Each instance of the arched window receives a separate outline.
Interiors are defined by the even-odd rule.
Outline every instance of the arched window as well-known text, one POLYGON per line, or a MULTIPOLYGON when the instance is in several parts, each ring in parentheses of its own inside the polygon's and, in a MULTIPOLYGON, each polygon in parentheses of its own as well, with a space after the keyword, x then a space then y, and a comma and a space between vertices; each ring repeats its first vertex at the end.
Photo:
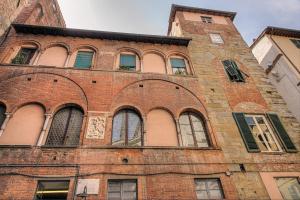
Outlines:
POLYGON ((178 146, 178 142, 177 135, 176 126, 173 118, 171 114, 168 112, 162 109, 157 109, 150 111, 147 116, 147 127, 146 142, 146 146, 178 146))
POLYGON ((209 142, 207 136, 207 134, 203 120, 199 116, 194 113, 190 112, 186 112, 180 115, 179 121, 182 139, 182 146, 203 147, 209 147, 209 142))
POLYGON ((171 56, 169 60, 170 60, 170 64, 172 72, 172 74, 177 75, 184 75, 191 74, 191 72, 190 68, 189 63, 184 57, 175 55, 173 56, 171 56))
POLYGON ((123 109, 116 114, 113 119, 112 143, 114 145, 136 146, 141 146, 142 144, 142 121, 140 116, 134 110, 128 109, 123 109))
POLYGON ((83 69, 89 69, 92 65, 93 63, 94 51, 89 49, 80 49, 77 51, 76 58, 74 64, 74 68, 83 69))
POLYGON ((143 58, 143 72, 148 72, 164 74, 166 73, 166 70, 164 58, 160 55, 156 53, 147 53, 143 58))
POLYGON ((4 131, 3 135, 0 138, 0 144, 5 145, 36 145, 44 123, 45 117, 45 112, 44 108, 37 104, 29 104, 24 106, 23 106, 16 111, 12 116, 8 122, 7 126, 4 131))
POLYGON ((129 51, 122 51, 119 55, 118 63, 118 67, 120 70, 129 71, 136 71, 140 70, 140 61, 139 57, 136 53, 129 51))
POLYGON ((68 54, 67 50, 65 47, 61 46, 53 46, 51 47, 46 49, 44 53, 41 56, 38 62, 38 65, 52 66, 59 67, 64 67, 68 54))
POLYGON ((5 112, 6 114, 6 107, 4 105, 0 104, 0 129, 6 117, 5 112))
POLYGON ((69 106, 61 109, 54 115, 45 145, 54 146, 75 146, 79 144, 80 134, 82 126, 83 118, 84 113, 83 113, 81 109, 77 109, 79 108, 73 106, 69 106))

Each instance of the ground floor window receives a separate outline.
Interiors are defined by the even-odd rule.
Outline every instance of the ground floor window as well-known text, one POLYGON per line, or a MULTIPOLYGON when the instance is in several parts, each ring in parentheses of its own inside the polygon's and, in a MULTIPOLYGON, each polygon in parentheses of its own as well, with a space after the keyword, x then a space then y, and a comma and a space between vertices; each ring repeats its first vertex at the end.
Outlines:
POLYGON ((47 180, 40 180, 42 181, 38 181, 37 192, 36 190, 35 200, 67 200, 68 193, 69 187, 69 180, 61 180, 57 181, 47 180))
POLYGON ((288 178, 276 178, 276 182, 278 186, 280 192, 284 200, 296 200, 300 199, 300 185, 299 178, 294 177, 290 177, 288 178))
POLYGON ((108 183, 108 200, 136 200, 137 198, 137 181, 135 180, 109 180, 108 183))
POLYGON ((207 179, 195 179, 195 183, 197 199, 199 200, 206 199, 224 199, 224 195, 220 180, 216 178, 211 178, 207 179))

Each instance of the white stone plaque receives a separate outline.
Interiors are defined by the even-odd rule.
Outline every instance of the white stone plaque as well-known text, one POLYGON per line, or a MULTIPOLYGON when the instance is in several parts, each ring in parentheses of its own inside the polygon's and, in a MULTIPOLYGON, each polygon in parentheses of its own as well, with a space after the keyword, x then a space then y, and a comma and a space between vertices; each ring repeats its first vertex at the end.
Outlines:
POLYGON ((105 126, 106 120, 105 116, 92 116, 90 117, 89 118, 87 131, 86 138, 89 139, 104 139, 105 126))
POLYGON ((100 180, 98 179, 79 179, 77 185, 76 195, 78 194, 82 194, 84 191, 85 186, 87 189, 87 194, 98 194, 99 192, 99 186, 100 180))

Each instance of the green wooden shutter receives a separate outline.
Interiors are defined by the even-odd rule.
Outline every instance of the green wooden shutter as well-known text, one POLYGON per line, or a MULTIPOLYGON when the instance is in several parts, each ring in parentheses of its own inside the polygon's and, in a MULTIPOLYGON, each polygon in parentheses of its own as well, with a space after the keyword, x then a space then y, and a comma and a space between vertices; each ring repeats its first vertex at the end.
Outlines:
POLYGON ((287 152, 297 152, 297 150, 295 146, 289 136, 280 120, 277 114, 273 114, 269 113, 267 115, 273 126, 277 134, 281 140, 287 152))
POLYGON ((90 68, 92 64, 93 54, 94 54, 93 52, 89 52, 79 51, 77 54, 77 55, 74 67, 84 69, 90 68))
POLYGON ((136 68, 136 55, 132 55, 122 54, 120 56, 120 69, 127 70, 129 70, 134 71, 136 68))
POLYGON ((233 113, 233 116, 236 122, 239 129, 241 135, 247 148, 248 152, 260 152, 259 148, 246 121, 245 118, 244 113, 233 113))
POLYGON ((231 60, 231 64, 235 69, 237 73, 237 77, 238 81, 244 82, 245 81, 243 76, 235 61, 231 60))

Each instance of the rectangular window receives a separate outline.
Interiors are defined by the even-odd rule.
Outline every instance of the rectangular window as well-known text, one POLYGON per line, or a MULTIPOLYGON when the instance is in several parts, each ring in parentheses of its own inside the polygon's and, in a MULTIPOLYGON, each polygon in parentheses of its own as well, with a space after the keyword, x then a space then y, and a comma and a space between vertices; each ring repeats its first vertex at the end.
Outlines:
POLYGON ((278 152, 282 151, 282 150, 270 126, 265 117, 266 116, 260 115, 245 115, 245 119, 254 137, 256 142, 258 145, 260 150, 264 152, 278 152))
POLYGON ((211 23, 209 24, 213 23, 212 17, 206 16, 201 16, 201 19, 203 23, 211 23))
POLYGON ((93 52, 83 51, 79 51, 77 54, 77 55, 74 67, 77 68, 83 69, 87 69, 91 67, 94 53, 93 52))
POLYGON ((136 200, 137 198, 137 181, 135 180, 109 180, 108 183, 108 200, 136 200))
POLYGON ((17 55, 13 60, 12 58, 12 64, 30 64, 30 62, 32 58, 35 53, 36 49, 30 48, 21 48, 17 55))
POLYGON ((297 48, 300 48, 300 40, 294 39, 290 39, 294 44, 297 48))
POLYGON ((173 74, 180 75, 185 75, 187 74, 185 60, 181 58, 172 58, 170 59, 172 68, 173 74))
POLYGON ((62 180, 56 181, 49 180, 45 181, 38 181, 38 185, 35 197, 35 200, 51 200, 55 199, 60 200, 67 200, 68 193, 69 187, 69 180, 62 180))
POLYGON ((276 182, 280 192, 283 198, 283 199, 288 200, 299 200, 300 198, 300 184, 298 178, 294 177, 295 178, 291 177, 292 178, 276 178, 276 182))
POLYGON ((135 71, 136 69, 136 55, 122 54, 120 56, 120 69, 125 70, 131 71, 135 71))
POLYGON ((213 43, 218 44, 224 44, 224 42, 220 34, 219 34, 214 33, 210 34, 210 37, 213 43))
POLYGON ((210 178, 208 179, 195 179, 195 187, 197 198, 199 200, 206 199, 204 200, 217 199, 224 199, 224 195, 222 187, 219 179, 215 178, 210 178))
POLYGON ((231 60, 224 60, 226 61, 222 61, 223 65, 230 80, 234 82, 245 82, 244 76, 243 76, 241 71, 238 67, 235 61, 231 60))

